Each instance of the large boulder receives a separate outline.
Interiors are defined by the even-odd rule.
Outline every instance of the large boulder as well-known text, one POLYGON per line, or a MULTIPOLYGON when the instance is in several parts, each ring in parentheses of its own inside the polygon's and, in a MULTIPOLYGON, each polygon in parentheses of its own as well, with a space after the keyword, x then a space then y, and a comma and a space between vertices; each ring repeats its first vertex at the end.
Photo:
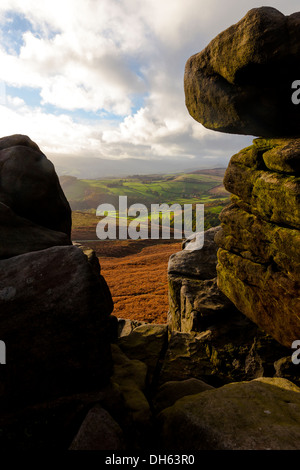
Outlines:
POLYGON ((238 22, 219 34, 203 51, 192 56, 186 63, 184 82, 186 105, 192 117, 210 129, 230 133, 270 137, 299 136, 300 120, 298 107, 292 103, 292 83, 300 77, 300 13, 295 13, 287 17, 273 7, 253 8, 238 22))
POLYGON ((287 380, 276 378, 260 378, 249 382, 233 383, 224 386, 218 389, 205 391, 196 395, 187 396, 179 400, 172 406, 162 411, 160 416, 162 444, 165 450, 173 450, 179 452, 190 450, 298 450, 300 435, 300 388, 287 380))
POLYGON ((112 371, 112 363, 108 328, 109 316, 113 309, 113 305, 109 289, 104 279, 100 274, 96 275, 87 257, 80 248, 73 246, 55 247, 18 256, 0 261, 0 310, 1 340, 6 343, 7 362, 0 372, 0 405, 20 405, 24 403, 34 403, 49 397, 54 397, 102 387, 108 381, 112 371))
POLYGON ((61 188, 57 174, 53 165, 40 150, 39 147, 26 136, 16 135, 0 138, 0 202, 10 207, 13 212, 19 216, 29 220, 35 224, 39 225, 58 232, 64 232, 70 239, 71 229, 71 210, 68 202, 61 188))

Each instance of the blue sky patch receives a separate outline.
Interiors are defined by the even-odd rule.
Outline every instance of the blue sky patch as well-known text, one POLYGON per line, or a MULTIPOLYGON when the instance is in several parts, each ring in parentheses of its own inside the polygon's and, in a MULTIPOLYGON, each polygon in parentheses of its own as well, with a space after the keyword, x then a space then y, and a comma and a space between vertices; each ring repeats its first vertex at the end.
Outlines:
POLYGON ((1 27, 2 45, 8 53, 19 54, 21 48, 23 44, 23 36, 24 32, 32 30, 32 26, 30 22, 22 15, 15 13, 8 13, 3 21, 0 26, 1 27))

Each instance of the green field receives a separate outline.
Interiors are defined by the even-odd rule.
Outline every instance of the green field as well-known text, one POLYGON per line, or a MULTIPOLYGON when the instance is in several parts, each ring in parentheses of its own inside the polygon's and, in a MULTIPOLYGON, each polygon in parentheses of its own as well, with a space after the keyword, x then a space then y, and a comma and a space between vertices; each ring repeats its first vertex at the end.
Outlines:
POLYGON ((60 181, 63 189, 73 211, 73 226, 77 219, 82 222, 84 218, 82 213, 94 214, 99 205, 105 203, 112 204, 118 211, 119 201, 119 196, 127 196, 128 207, 133 204, 138 203, 144 204, 150 210, 151 204, 160 204, 165 203, 170 205, 176 203, 181 205, 186 204, 204 204, 205 210, 205 229, 219 224, 218 215, 228 201, 229 195, 223 187, 223 174, 225 170, 218 169, 216 170, 205 170, 192 173, 183 173, 175 174, 136 176, 121 178, 80 180, 72 176, 61 176, 60 181), (80 210, 81 215, 74 215, 80 210))

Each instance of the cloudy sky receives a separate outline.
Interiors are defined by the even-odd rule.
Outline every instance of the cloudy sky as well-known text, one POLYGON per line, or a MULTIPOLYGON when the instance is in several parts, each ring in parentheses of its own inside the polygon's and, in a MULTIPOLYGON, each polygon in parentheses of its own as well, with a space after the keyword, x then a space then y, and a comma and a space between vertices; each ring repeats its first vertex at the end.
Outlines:
POLYGON ((97 157, 111 159, 138 158, 153 162, 153 170, 157 161, 169 160, 171 169, 175 162, 186 162, 186 167, 215 167, 227 164, 231 155, 252 142, 252 137, 228 135, 207 130, 191 118, 184 104, 183 77, 186 60, 193 54, 200 51, 220 32, 240 20, 252 7, 273 6, 287 15, 299 10, 299 0, 279 0, 268 3, 248 0, 11 0, 0 0, 0 119, 2 136, 17 133, 28 134, 55 163, 64 158, 78 157, 84 158, 97 157))

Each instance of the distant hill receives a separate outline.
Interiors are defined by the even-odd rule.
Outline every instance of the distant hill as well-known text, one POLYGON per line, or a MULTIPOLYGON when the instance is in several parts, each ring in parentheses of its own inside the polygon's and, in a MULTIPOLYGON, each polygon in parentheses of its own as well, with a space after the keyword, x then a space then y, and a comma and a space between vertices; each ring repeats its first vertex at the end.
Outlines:
POLYGON ((135 175, 124 178, 100 179, 78 179, 74 176, 66 175, 60 177, 60 182, 68 200, 69 200, 72 210, 81 210, 96 209, 100 203, 109 203, 118 206, 119 196, 128 196, 128 204, 143 203, 148 207, 152 204, 157 203, 179 204, 196 203, 215 204, 227 199, 228 195, 222 184, 224 171, 223 169, 217 169, 215 170, 209 170, 197 171, 189 173, 181 173, 158 175, 135 175))
POLYGON ((225 174, 226 168, 217 168, 213 169, 202 169, 196 170, 190 173, 197 174, 207 174, 211 175, 220 176, 223 178, 225 174))
MULTIPOLYGON (((131 175, 144 175, 156 173, 157 174, 164 174, 170 172, 191 172, 203 168, 205 169, 212 165, 212 163, 203 163, 204 160, 192 159, 174 159, 170 160, 164 159, 153 159, 131 158, 114 159, 90 157, 80 157, 57 155, 52 154, 49 158, 55 166, 56 171, 59 176, 66 175, 74 176, 80 179, 99 177, 103 178, 124 177, 131 175)), ((214 167, 220 167, 224 165, 224 160, 216 158, 213 164, 214 167)))

